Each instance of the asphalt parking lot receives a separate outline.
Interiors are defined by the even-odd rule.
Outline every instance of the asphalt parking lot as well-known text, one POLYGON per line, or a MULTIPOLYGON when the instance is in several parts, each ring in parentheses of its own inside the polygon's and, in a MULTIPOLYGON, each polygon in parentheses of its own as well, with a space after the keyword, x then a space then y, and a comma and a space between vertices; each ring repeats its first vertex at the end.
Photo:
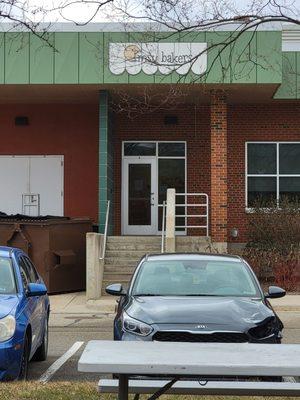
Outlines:
MULTIPOLYGON (((43 375, 60 357, 64 356, 75 343, 84 342, 76 353, 69 358, 58 370, 50 371, 50 376, 47 375, 47 379, 54 381, 73 381, 75 380, 97 382, 99 380, 99 376, 95 374, 91 374, 81 373, 77 371, 77 363, 86 343, 90 340, 95 339, 112 339, 112 330, 113 314, 107 313, 90 316, 82 316, 74 321, 68 326, 54 326, 50 327, 49 342, 49 353, 47 361, 43 362, 31 362, 29 370, 29 379, 34 380, 39 380, 43 375)), ((300 311, 283 311, 278 313, 285 325, 284 336, 284 343, 300 343, 300 311)))

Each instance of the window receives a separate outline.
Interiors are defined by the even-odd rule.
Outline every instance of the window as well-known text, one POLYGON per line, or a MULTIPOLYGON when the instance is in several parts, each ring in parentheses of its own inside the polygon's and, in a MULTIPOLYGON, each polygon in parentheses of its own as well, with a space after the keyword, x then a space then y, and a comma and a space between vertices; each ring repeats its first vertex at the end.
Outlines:
POLYGON ((142 142, 132 142, 130 143, 124 143, 124 156, 155 156, 156 154, 156 143, 142 142))
POLYGON ((32 283, 36 283, 38 281, 39 277, 35 269, 35 268, 29 258, 25 257, 23 257, 23 259, 25 262, 27 266, 27 268, 30 278, 30 282, 32 283))
POLYGON ((27 266, 22 258, 19 259, 19 264, 20 272, 22 280, 24 290, 25 289, 27 289, 27 287, 30 282, 30 277, 28 271, 27 266))
POLYGON ((279 205, 281 200, 286 199, 290 201, 300 201, 300 142, 296 143, 292 142, 288 143, 282 142, 272 142, 266 143, 262 142, 258 143, 247 143, 246 149, 247 153, 247 175, 246 179, 247 191, 247 207, 252 207, 258 203, 267 205, 271 201, 276 201, 279 205))
POLYGON ((259 290, 256 283, 247 266, 243 263, 239 261, 210 260, 206 259, 200 260, 179 260, 147 261, 143 262, 134 281, 132 291, 132 295, 172 296, 170 295, 181 296, 225 296, 252 297, 260 296, 259 290))
POLYGON ((158 144, 158 156, 171 157, 185 157, 185 143, 183 142, 175 143, 177 142, 161 142, 159 143, 158 144))
POLYGON ((14 274, 12 266, 11 259, 9 258, 4 257, 0 257, 0 295, 3 294, 15 294, 16 292, 16 287, 14 274))

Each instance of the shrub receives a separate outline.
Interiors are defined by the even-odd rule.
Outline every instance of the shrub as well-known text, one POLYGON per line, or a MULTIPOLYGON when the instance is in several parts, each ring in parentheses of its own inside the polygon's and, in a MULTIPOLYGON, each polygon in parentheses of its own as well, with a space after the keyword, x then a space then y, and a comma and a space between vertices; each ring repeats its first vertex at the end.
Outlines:
POLYGON ((300 202, 296 201, 292 202, 287 199, 283 199, 278 208, 276 203, 270 203, 262 207, 260 203, 256 204, 252 212, 249 216, 249 238, 243 256, 250 262, 258 276, 266 280, 272 280, 277 286, 282 286, 289 291, 295 291, 300 289, 300 202))

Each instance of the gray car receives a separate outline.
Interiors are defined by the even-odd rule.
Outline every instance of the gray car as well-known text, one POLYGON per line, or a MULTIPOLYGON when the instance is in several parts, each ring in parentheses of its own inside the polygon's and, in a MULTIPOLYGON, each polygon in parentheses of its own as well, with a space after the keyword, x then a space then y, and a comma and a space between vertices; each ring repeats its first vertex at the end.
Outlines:
POLYGON ((246 261, 237 256, 204 254, 175 254, 146 255, 140 261, 132 277, 127 291, 119 284, 112 284, 106 288, 107 293, 120 296, 117 313, 114 323, 114 340, 129 340, 187 342, 250 342, 281 343, 283 325, 267 299, 281 297, 286 293, 283 289, 274 286, 270 287, 268 293, 264 294, 254 273, 246 261))

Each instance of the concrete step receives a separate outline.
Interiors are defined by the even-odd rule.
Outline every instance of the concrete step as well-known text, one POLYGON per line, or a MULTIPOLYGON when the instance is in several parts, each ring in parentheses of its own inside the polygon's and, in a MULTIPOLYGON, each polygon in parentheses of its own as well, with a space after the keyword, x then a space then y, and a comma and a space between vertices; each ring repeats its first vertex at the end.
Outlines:
POLYGON ((104 267, 108 265, 119 266, 127 266, 132 267, 136 266, 140 259, 140 258, 135 259, 123 258, 115 258, 105 257, 105 260, 104 267))
POLYGON ((115 249, 113 250, 109 249, 111 250, 106 250, 105 257, 108 258, 119 258, 119 257, 123 259, 127 258, 136 259, 141 259, 144 255, 148 253, 148 254, 150 253, 144 250, 145 249, 139 250, 131 250, 115 249))
POLYGON ((176 251, 179 252, 210 252, 210 246, 211 242, 210 238, 206 237, 198 236, 177 236, 176 239, 176 251))
POLYGON ((176 248, 176 252, 179 253, 183 252, 184 253, 188 253, 186 252, 192 253, 196 252, 197 253, 209 253, 211 249, 208 245, 196 245, 194 246, 177 246, 176 248))
POLYGON ((107 239, 107 248, 106 246, 107 251, 129 251, 133 250, 143 252, 159 252, 161 244, 161 236, 109 236, 107 239))
POLYGON ((161 241, 161 236, 159 235, 155 236, 108 236, 107 239, 107 243, 118 242, 123 242, 121 243, 128 242, 149 243, 155 243, 159 244, 161 241))
POLYGON ((106 265, 104 269, 104 273, 119 273, 120 275, 125 274, 131 274, 134 272, 135 268, 135 266, 122 266, 106 265))
POLYGON ((132 251, 130 250, 137 251, 142 251, 145 253, 150 253, 148 252, 155 253, 160 253, 161 249, 161 245, 159 244, 153 243, 155 244, 144 242, 145 243, 133 242, 111 242, 106 244, 106 251, 112 250, 114 251, 118 250, 123 251, 132 251))
POLYGON ((112 281, 118 283, 121 281, 124 282, 124 281, 129 282, 133 274, 134 273, 128 273, 110 272, 104 272, 103 280, 106 281, 112 281))

